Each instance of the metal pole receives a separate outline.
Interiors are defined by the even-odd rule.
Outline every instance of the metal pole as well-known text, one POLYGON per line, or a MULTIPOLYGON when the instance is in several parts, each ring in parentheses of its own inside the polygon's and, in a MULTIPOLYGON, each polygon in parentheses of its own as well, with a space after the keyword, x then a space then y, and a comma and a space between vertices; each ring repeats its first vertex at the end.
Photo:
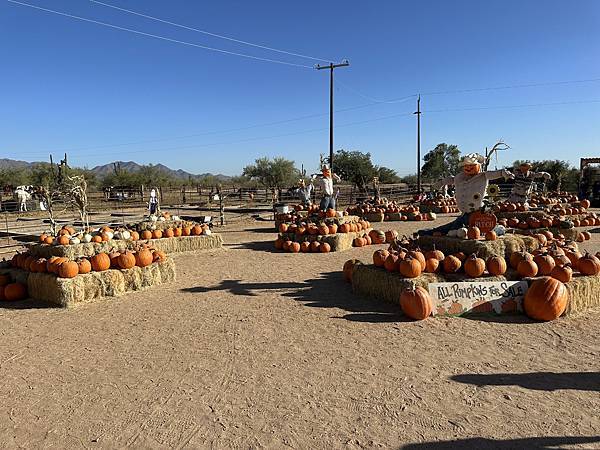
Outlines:
POLYGON ((421 191, 421 148, 420 125, 420 117, 421 113, 420 108, 420 94, 417 100, 417 111, 413 114, 417 114, 417 192, 420 193, 421 191))

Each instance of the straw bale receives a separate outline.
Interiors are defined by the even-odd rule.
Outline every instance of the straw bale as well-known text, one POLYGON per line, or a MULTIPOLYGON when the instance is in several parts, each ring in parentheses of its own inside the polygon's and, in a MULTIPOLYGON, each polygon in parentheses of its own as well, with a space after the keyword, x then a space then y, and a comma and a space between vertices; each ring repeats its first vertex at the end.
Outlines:
POLYGON ((434 247, 446 254, 450 254, 458 252, 462 252, 466 254, 476 253, 479 257, 484 258, 491 256, 500 256, 509 257, 513 252, 525 249, 530 252, 540 247, 540 243, 537 239, 530 236, 507 234, 500 237, 495 241, 461 239, 447 236, 429 236, 423 235, 419 236, 418 241, 419 246, 425 250, 430 250, 434 247))
POLYGON ((494 212, 494 215, 499 219, 505 218, 508 219, 512 218, 516 218, 520 220, 526 220, 531 217, 538 218, 536 219, 541 219, 548 216, 548 213, 541 211, 535 210, 537 211, 519 211, 509 212, 505 211, 501 212, 494 212))
POLYGON ((576 316, 595 308, 600 308, 600 295, 597 294, 600 292, 600 276, 576 276, 569 282, 565 284, 569 292, 569 301, 565 315, 568 316, 576 316))
POLYGON ((298 242, 311 241, 318 241, 322 243, 328 243, 331 247, 331 251, 342 251, 352 248, 353 240, 358 237, 362 237, 368 234, 373 229, 369 228, 369 229, 357 232, 341 233, 326 235, 304 235, 298 236, 293 233, 283 233, 281 238, 298 242))
POLYGON ((210 250, 221 248, 223 244, 223 240, 220 234, 214 233, 210 235, 192 236, 186 236, 169 238, 153 239, 149 241, 153 247, 166 253, 176 253, 197 251, 210 250))
POLYGON ((46 273, 30 273, 27 282, 30 298, 44 300, 62 307, 72 307, 77 305, 94 301, 106 297, 120 296, 128 292, 145 289, 160 284, 175 281, 175 264, 170 258, 163 262, 156 263, 144 268, 136 267, 126 270, 111 269, 103 272, 94 272, 69 279, 62 279, 46 273))

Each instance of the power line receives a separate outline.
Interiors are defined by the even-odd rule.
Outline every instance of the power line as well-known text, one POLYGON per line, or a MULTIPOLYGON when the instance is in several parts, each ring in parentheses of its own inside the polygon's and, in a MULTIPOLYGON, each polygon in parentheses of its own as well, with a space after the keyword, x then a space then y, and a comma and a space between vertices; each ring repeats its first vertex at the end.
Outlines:
POLYGON ((532 104, 510 105, 493 106, 485 107, 472 107, 452 109, 428 110, 422 112, 426 114, 429 113, 457 112, 464 111, 485 110, 500 109, 512 109, 533 107, 552 106, 566 105, 577 104, 583 104, 600 103, 600 99, 596 100, 567 101, 563 102, 542 103, 532 104))
POLYGON ((115 29, 170 42, 203 49, 230 55, 238 56, 250 59, 273 63, 304 68, 313 69, 313 67, 311 66, 266 58, 225 50, 184 41, 144 32, 103 22, 74 15, 21 2, 14 0, 7 0, 8 2, 55 14, 87 22, 96 24, 115 29))
POLYGON ((89 1, 106 7, 111 8, 141 17, 167 24, 184 29, 200 33, 214 37, 254 47, 285 54, 322 62, 331 61, 332 59, 319 58, 302 54, 279 49, 249 42, 227 36, 214 33, 166 20, 120 7, 95 0, 89 0, 89 1))
POLYGON ((377 104, 394 104, 401 103, 414 98, 418 95, 414 94, 408 96, 397 99, 383 100, 372 97, 369 96, 348 85, 344 82, 337 80, 336 82, 345 88, 352 92, 353 92, 361 97, 371 101, 377 104))

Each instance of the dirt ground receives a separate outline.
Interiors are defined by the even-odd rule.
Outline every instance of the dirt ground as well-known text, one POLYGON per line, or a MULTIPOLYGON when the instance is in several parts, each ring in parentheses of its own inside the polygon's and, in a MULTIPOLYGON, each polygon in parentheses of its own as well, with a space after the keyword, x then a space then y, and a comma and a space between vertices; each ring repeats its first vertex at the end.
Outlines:
MULTIPOLYGON (((0 448, 265 448, 404 448, 409 449, 502 448, 600 448, 600 313, 537 324, 521 317, 478 319, 438 318, 416 323, 403 320, 395 307, 356 297, 340 275, 344 260, 355 257, 370 261, 373 247, 323 255, 273 253, 271 223, 246 221, 224 229, 225 249, 208 253, 175 256, 179 277, 175 283, 70 310, 53 309, 29 303, 0 308, 0 448)), ((415 224, 384 224, 381 229, 395 228, 406 233, 415 230, 415 224)), ((600 234, 595 234, 587 248, 600 250, 600 234)))

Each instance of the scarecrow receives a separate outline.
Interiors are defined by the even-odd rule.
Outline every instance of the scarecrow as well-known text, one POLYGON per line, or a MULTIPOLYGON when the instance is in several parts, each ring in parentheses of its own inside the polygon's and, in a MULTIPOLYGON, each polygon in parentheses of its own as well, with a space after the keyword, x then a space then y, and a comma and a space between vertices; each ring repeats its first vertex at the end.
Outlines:
POLYGON ((374 197, 374 199, 377 203, 381 198, 380 185, 378 177, 374 177, 372 181, 374 197))
POLYGON ((296 193, 300 199, 303 206, 307 207, 312 204, 311 199, 311 194, 314 188, 313 181, 312 183, 312 179, 307 187, 305 180, 301 178, 298 183, 298 188, 294 189, 296 193))
POLYGON ((509 171, 504 169, 493 171, 482 171, 482 164, 486 162, 484 157, 476 153, 472 153, 465 156, 460 163, 462 170, 459 174, 441 180, 434 186, 438 189, 448 185, 454 185, 457 205, 462 215, 452 222, 434 229, 421 231, 421 234, 430 235, 434 232, 440 232, 446 234, 448 231, 468 226, 470 214, 484 209, 484 198, 485 198, 489 180, 501 178, 508 179, 514 178, 514 175, 509 171))
POLYGON ((334 179, 339 182, 341 179, 337 174, 333 174, 331 170, 328 165, 324 165, 322 169, 322 174, 313 174, 310 179, 313 180, 319 178, 320 183, 323 194, 320 203, 320 210, 324 211, 330 208, 336 210, 336 199, 334 195, 333 182, 334 179))
POLYGON ((533 188, 535 179, 543 178, 545 182, 551 179, 551 175, 546 172, 535 172, 531 171, 532 165, 526 162, 519 165, 519 167, 515 170, 514 177, 515 181, 508 200, 509 202, 527 204, 533 188))

